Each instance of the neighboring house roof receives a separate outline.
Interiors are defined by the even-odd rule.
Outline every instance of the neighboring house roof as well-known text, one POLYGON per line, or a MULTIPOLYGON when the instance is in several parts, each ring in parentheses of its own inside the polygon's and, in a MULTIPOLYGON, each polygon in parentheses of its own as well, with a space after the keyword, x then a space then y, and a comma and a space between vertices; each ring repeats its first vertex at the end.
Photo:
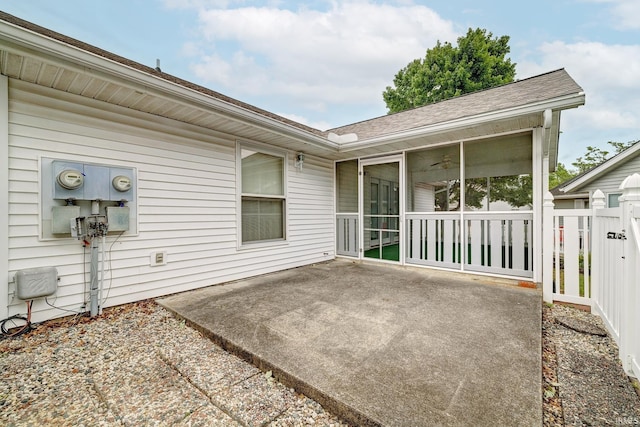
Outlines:
POLYGON ((552 194, 556 195, 579 192, 584 186, 598 178, 608 173, 637 156, 640 155, 640 141, 635 143, 635 144, 598 165, 557 186, 551 190, 552 194))
POLYGON ((168 118, 238 138, 265 142, 277 146, 335 159, 369 155, 450 141, 473 139, 495 134, 516 132, 546 125, 547 129, 547 143, 545 149, 550 156, 550 164, 555 165, 559 132, 560 111, 584 105, 585 95, 580 86, 562 69, 494 88, 473 93, 406 111, 324 131, 318 130, 206 88, 28 22, 0 11, 0 73, 12 78, 154 115, 168 118), (549 120, 545 120, 545 111, 551 112, 549 120))

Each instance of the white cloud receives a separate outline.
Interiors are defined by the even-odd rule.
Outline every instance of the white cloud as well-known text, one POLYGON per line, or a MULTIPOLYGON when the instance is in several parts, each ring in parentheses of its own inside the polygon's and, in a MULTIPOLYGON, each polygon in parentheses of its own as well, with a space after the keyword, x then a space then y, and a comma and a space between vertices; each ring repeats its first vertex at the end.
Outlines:
POLYGON ((578 110, 567 115, 569 122, 563 124, 577 127, 586 126, 595 129, 613 129, 618 128, 635 129, 640 133, 640 112, 637 107, 640 96, 640 45, 609 45, 594 42, 568 43, 558 41, 541 45, 538 52, 540 56, 536 62, 520 62, 518 66, 519 76, 528 76, 563 67, 584 88, 586 95, 586 105, 578 110))
POLYGON ((640 29, 640 2, 637 0, 583 0, 590 3, 603 3, 611 5, 610 12, 611 16, 613 19, 612 27, 621 30, 636 30, 640 29))
POLYGON ((620 20, 620 27, 623 29, 640 29, 640 3, 636 0, 624 0, 616 2, 613 8, 613 15, 620 20))
POLYGON ((322 121, 317 122, 311 120, 306 117, 294 114, 284 113, 274 113, 294 121, 316 129, 325 130, 331 128, 331 126, 328 122, 322 121))
POLYGON ((327 3, 328 10, 316 10, 302 7, 296 10, 273 7, 242 7, 226 9, 199 6, 200 37, 197 50, 191 41, 188 46, 189 52, 202 52, 192 68, 199 78, 223 92, 244 99, 251 96, 267 96, 286 97, 307 108, 319 111, 329 109, 332 103, 353 104, 383 103, 381 92, 391 83, 395 73, 412 59, 423 57, 427 49, 433 47, 437 40, 455 42, 457 35, 452 22, 444 20, 427 7, 415 5, 394 5, 355 0, 353 1, 327 3))

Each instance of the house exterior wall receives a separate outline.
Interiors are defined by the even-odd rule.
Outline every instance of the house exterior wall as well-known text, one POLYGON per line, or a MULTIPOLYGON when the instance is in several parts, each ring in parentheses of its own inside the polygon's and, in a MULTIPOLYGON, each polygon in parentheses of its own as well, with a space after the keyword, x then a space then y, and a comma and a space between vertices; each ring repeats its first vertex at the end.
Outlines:
POLYGON ((555 209, 576 209, 575 204, 575 200, 573 199, 556 199, 553 201, 555 209))
POLYGON ((619 186, 625 178, 635 173, 640 173, 640 155, 636 155, 635 157, 613 168, 591 182, 579 188, 581 192, 588 192, 592 195, 595 190, 600 189, 605 195, 609 193, 620 193, 619 186))
MULTIPOLYGON (((37 321, 72 314, 61 310, 79 311, 85 305, 89 275, 89 249, 71 237, 43 238, 41 219, 41 179, 41 158, 49 158, 135 168, 137 175, 137 234, 108 235, 106 241, 104 295, 108 297, 105 307, 197 288, 326 260, 334 258, 334 212, 333 161, 306 156, 303 169, 294 168, 295 152, 287 153, 287 241, 276 244, 240 247, 238 243, 238 198, 236 166, 236 141, 231 137, 185 124, 9 79, 7 153, 8 175, 7 204, 2 210, 8 212, 8 239, 0 239, 0 253, 7 252, 7 274, 10 282, 17 271, 28 268, 52 266, 57 268, 59 277, 57 293, 47 300, 59 309, 50 308, 42 298, 34 301, 32 321, 37 321), (167 265, 151 266, 150 255, 158 251, 167 251, 167 265)), ((24 303, 15 296, 15 282, 2 291, 8 315, 25 311, 24 303)))
POLYGON ((620 164, 613 166, 603 174, 587 184, 581 186, 576 190, 567 194, 578 193, 584 195, 580 197, 558 199, 553 201, 556 209, 574 209, 583 208, 582 205, 589 206, 589 201, 595 190, 601 190, 605 195, 605 201, 607 204, 609 194, 617 194, 621 193, 619 186, 625 178, 635 173, 640 173, 640 154, 620 164), (586 194, 590 195, 587 198, 586 194))

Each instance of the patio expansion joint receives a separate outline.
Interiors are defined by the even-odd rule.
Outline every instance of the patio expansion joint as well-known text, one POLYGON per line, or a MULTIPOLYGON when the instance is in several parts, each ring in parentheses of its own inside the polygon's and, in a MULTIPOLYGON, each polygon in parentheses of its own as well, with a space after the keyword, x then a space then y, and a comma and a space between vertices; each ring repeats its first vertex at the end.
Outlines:
MULTIPOLYGON (((206 390, 201 387, 188 376, 184 373, 168 358, 159 350, 157 353, 159 358, 170 368, 179 374, 189 384, 196 389, 200 393, 207 398, 210 404, 214 406, 239 424, 245 427, 249 427, 248 425, 235 415, 223 405, 219 404, 206 390)), ((226 389, 232 386, 240 383, 256 375, 254 374, 230 386, 224 387, 226 389)), ((185 416, 185 419, 193 414, 199 409, 205 406, 201 406, 200 408, 196 408, 193 412, 185 416)))
POLYGON ((120 411, 115 407, 109 403, 108 399, 98 385, 95 380, 92 378, 87 380, 90 382, 93 389, 98 397, 99 402, 106 407, 108 411, 111 411, 116 419, 120 425, 124 425, 124 418, 120 411))

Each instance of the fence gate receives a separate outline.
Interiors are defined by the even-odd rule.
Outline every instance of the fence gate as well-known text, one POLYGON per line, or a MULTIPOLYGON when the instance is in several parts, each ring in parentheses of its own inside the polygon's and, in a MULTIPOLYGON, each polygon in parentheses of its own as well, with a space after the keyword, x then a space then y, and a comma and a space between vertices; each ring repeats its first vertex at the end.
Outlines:
POLYGON ((619 356, 626 371, 633 376, 640 378, 640 320, 640 174, 634 174, 625 179, 620 186, 622 193, 619 208, 605 208, 605 196, 599 189, 594 192, 591 205, 593 209, 575 210, 554 209, 553 197, 549 192, 545 198, 543 210, 543 299, 547 302, 559 301, 587 305, 602 318, 609 332, 619 346, 619 356))

